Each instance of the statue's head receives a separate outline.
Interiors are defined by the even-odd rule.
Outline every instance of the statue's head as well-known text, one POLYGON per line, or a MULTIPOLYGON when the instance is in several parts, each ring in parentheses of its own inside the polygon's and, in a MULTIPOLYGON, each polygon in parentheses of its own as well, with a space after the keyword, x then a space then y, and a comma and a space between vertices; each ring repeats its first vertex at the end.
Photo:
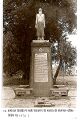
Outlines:
POLYGON ((42 8, 39 8, 39 13, 42 13, 42 8))

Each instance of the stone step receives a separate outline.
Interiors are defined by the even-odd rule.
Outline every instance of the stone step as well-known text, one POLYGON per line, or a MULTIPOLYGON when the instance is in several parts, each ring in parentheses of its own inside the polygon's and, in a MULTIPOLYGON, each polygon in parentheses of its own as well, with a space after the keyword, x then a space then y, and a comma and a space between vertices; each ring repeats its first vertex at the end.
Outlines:
POLYGON ((35 107, 52 107, 56 105, 51 103, 51 102, 43 100, 35 102, 34 108, 35 107))

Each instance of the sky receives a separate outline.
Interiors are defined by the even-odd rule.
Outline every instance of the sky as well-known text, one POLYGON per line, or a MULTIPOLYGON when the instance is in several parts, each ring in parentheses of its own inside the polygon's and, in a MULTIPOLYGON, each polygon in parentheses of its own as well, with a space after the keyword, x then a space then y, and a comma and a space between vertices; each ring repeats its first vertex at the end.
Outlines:
POLYGON ((71 34, 73 35, 68 35, 68 37, 67 41, 71 41, 72 46, 77 47, 77 35, 71 34))

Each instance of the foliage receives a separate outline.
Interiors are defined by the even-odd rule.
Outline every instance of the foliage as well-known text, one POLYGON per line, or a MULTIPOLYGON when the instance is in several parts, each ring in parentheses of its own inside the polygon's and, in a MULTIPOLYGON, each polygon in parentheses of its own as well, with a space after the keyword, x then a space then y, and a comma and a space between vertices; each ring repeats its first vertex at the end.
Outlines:
POLYGON ((4 35, 4 39, 2 40, 4 40, 3 53, 3 67, 5 74, 7 71, 7 75, 9 73, 11 75, 17 71, 15 70, 18 70, 22 67, 20 65, 21 61, 21 57, 19 53, 19 49, 18 51, 16 44, 14 40, 14 38, 11 32, 9 31, 4 35))
POLYGON ((68 33, 72 33, 73 30, 76 26, 76 17, 74 8, 74 4, 71 3, 66 0, 65 1, 64 3, 64 0, 13 0, 5 0, 3 1, 4 13, 4 72, 8 71, 9 75, 10 73, 14 73, 18 70, 21 69, 25 74, 25 78, 26 76, 28 80, 29 78, 30 63, 31 47, 30 47, 32 39, 36 39, 35 23, 35 16, 37 12, 39 7, 42 7, 44 13, 46 17, 46 22, 45 35, 45 39, 49 39, 51 43, 52 42, 54 41, 54 42, 58 41, 58 46, 59 48, 59 44, 63 38, 62 34, 67 31, 68 33), (8 34, 10 34, 10 38, 9 36, 8 34))
POLYGON ((61 57, 62 59, 62 60, 66 65, 66 66, 70 67, 74 65, 76 65, 76 57, 77 53, 76 55, 77 51, 76 48, 72 46, 71 42, 64 40, 62 40, 59 44, 59 46, 57 42, 56 46, 54 43, 52 46, 52 50, 51 48, 52 52, 52 60, 55 61, 59 61, 60 59, 61 57))

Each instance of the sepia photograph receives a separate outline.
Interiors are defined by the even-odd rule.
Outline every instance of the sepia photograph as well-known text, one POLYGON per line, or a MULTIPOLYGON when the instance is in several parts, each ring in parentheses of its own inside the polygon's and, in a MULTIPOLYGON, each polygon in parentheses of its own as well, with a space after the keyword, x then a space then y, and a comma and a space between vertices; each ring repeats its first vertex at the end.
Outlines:
POLYGON ((44 108, 76 108, 77 88, 77 44, 76 40, 77 32, 77 0, 3 0, 3 70, 2 74, 3 78, 2 79, 2 99, 1 97, 2 108, 44 108))

